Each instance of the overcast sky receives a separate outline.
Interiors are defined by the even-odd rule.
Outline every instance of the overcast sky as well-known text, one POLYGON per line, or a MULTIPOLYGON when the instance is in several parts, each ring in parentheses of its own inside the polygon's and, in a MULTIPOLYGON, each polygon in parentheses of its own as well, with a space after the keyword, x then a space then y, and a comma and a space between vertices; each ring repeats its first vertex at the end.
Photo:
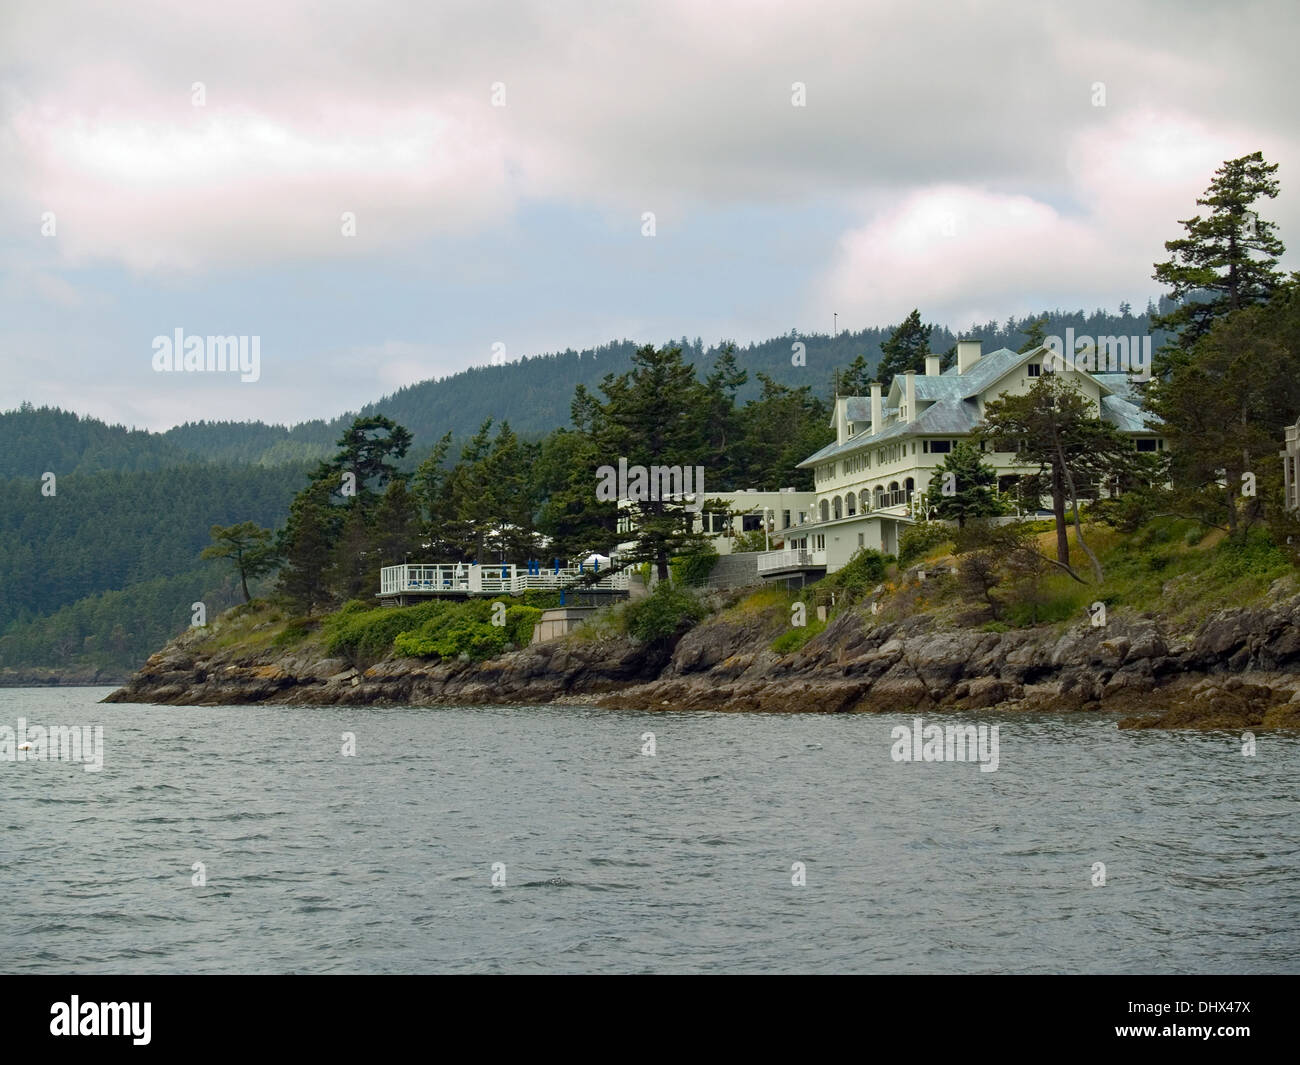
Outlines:
POLYGON ((912 309, 954 328, 1046 308, 1142 307, 1161 290, 1149 276, 1220 163, 1257 150, 1281 166, 1282 195, 1261 210, 1300 249, 1294 3, 841 3, 695 0, 637 3, 268 2, 79 4, 6 0, 0 8, 0 410, 28 400, 152 429, 203 418, 290 422, 337 415, 404 385, 491 361, 495 343, 508 358, 618 339, 758 339, 789 332, 894 324, 912 309), (184 333, 260 336, 260 380, 154 371, 153 337, 184 333))

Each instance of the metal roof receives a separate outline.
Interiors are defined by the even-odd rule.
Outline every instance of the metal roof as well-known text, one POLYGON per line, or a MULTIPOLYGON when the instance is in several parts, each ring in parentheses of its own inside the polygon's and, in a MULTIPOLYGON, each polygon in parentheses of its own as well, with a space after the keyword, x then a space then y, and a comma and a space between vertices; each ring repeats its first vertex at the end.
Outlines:
MULTIPOLYGON (((897 407, 882 406, 883 429, 877 435, 871 435, 870 397, 843 397, 847 421, 864 427, 841 443, 831 443, 798 464, 797 468, 806 468, 848 453, 913 436, 969 435, 981 424, 976 398, 1021 363, 1030 361, 1048 349, 1019 353, 1003 348, 986 354, 965 374, 958 374, 955 364, 940 375, 913 375, 916 400, 930 404, 912 422, 889 421, 897 415, 897 407)), ((1088 374, 1101 388, 1101 418, 1125 433, 1155 432, 1155 418, 1140 409, 1140 394, 1129 374, 1088 374)), ((902 374, 894 377, 888 394, 893 396, 896 383, 900 397, 906 390, 902 374)))

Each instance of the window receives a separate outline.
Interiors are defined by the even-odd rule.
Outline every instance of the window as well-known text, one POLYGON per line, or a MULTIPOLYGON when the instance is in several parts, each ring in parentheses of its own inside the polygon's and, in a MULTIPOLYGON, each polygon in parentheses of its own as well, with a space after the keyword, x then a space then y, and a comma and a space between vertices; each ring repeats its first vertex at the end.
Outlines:
POLYGON ((789 528, 791 525, 791 512, 788 510, 782 510, 782 528, 789 528))
POLYGON ((857 535, 858 543, 858 547, 860 548, 864 546, 864 533, 859 532, 857 535))
POLYGON ((742 515, 742 532, 751 532, 762 528, 762 521, 761 516, 754 514, 742 515))
POLYGON ((1041 363, 1029 363, 1027 366, 1027 375, 1032 378, 1040 376, 1041 370, 1041 363))
POLYGON ((1136 440, 1136 450, 1140 452, 1153 452, 1157 451, 1157 443, 1156 439, 1150 438, 1140 438, 1136 440))
POLYGON ((951 440, 934 440, 929 442, 929 453, 944 454, 951 452, 951 440))

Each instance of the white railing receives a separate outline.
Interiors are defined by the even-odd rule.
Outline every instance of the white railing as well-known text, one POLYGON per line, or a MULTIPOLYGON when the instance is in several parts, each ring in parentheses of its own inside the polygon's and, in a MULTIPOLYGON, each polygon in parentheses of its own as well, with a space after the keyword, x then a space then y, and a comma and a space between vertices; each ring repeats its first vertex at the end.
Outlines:
POLYGON ((813 568, 826 565, 825 551, 813 551, 795 549, 764 553, 756 562, 759 573, 783 570, 813 568))
POLYGON ((444 564, 410 564, 382 567, 379 595, 384 596, 404 593, 514 595, 530 589, 553 590, 563 588, 613 590, 627 590, 630 575, 626 570, 601 576, 593 582, 586 580, 594 573, 600 573, 588 564, 578 565, 540 567, 536 573, 526 567, 507 564, 448 563, 444 564))

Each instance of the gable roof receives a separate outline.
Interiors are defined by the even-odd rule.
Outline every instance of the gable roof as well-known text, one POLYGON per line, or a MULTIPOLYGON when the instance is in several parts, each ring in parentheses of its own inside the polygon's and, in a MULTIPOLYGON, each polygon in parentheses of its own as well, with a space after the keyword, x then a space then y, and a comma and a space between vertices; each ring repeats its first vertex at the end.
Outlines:
POLYGON ((871 418, 870 399, 866 397, 851 396, 853 397, 844 397, 846 418, 849 422, 870 422, 871 418))
MULTIPOLYGON (((916 401, 930 404, 909 422, 894 421, 874 436, 870 431, 871 417, 869 397, 843 397, 847 421, 866 426, 842 443, 831 443, 796 465, 803 469, 844 454, 910 436, 971 434, 981 423, 977 398, 1022 364, 1041 357, 1049 349, 1042 347, 1021 354, 1004 347, 985 355, 965 374, 959 374, 955 365, 939 375, 913 375, 916 401)), ((1100 417, 1124 433, 1155 432, 1156 418, 1141 409, 1141 394, 1128 374, 1084 373, 1100 386, 1100 417)), ((900 375, 896 375, 885 398, 901 397, 905 387, 900 375)), ((899 409, 882 404, 882 421, 887 422, 899 409)))

